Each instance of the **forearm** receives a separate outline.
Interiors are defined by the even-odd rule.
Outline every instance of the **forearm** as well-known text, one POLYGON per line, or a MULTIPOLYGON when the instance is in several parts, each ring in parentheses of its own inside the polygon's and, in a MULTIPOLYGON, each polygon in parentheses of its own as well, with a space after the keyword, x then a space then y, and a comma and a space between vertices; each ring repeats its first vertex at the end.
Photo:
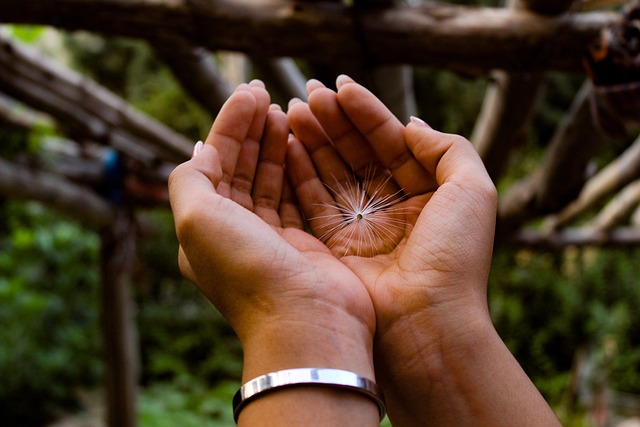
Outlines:
MULTIPOLYGON (((295 368, 332 368, 350 371, 371 380, 375 380, 373 369, 371 331, 360 325, 350 327, 347 323, 332 315, 332 322, 322 325, 317 317, 311 324, 304 320, 286 321, 263 326, 257 334, 243 340, 244 358, 243 383, 266 373, 295 368)), ((318 426, 377 426, 379 422, 378 407, 372 399, 352 391, 330 386, 296 386, 267 393, 249 403, 240 413, 239 426, 289 426, 293 425, 318 426)))
POLYGON ((378 370, 379 381, 384 388, 389 415, 394 427, 424 425, 428 422, 430 426, 547 426, 559 425, 555 416, 543 398, 501 340, 491 323, 488 314, 478 314, 467 310, 459 328, 444 328, 440 334, 431 333, 439 328, 438 324, 414 322, 410 324, 398 324, 384 335, 377 345, 380 355, 376 362, 378 370))

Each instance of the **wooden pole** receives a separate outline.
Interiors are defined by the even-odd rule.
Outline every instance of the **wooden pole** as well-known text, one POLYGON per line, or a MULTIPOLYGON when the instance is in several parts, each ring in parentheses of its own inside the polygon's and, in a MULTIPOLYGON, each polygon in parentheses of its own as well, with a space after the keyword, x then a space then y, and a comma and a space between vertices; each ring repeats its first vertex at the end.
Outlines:
POLYGON ((116 219, 112 225, 103 229, 102 236, 101 270, 102 276, 102 325, 106 366, 105 373, 107 413, 107 427, 135 427, 137 422, 136 406, 138 371, 138 359, 137 336, 131 287, 131 278, 136 252, 136 236, 132 213, 126 208, 120 208, 116 219))
POLYGON ((619 14, 608 12, 573 13, 558 17, 551 17, 529 11, 482 7, 466 7, 438 2, 432 2, 386 8, 368 8, 355 14, 350 6, 342 3, 302 2, 291 0, 249 1, 193 0, 0 0, 0 19, 7 23, 37 23, 70 30, 84 30, 151 40, 177 42, 187 41, 214 51, 227 50, 244 52, 250 55, 256 52, 269 57, 286 57, 317 60, 319 51, 325 59, 350 59, 360 57, 365 46, 373 63, 420 64, 482 74, 490 69, 503 69, 511 71, 531 71, 548 69, 582 71, 582 53, 603 27, 620 20, 619 14), (357 29, 361 35, 359 39, 353 36, 357 29))
MULTIPOLYGON (((511 152, 526 141, 527 134, 543 82, 544 73, 542 71, 511 73, 501 70, 495 70, 492 74, 492 78, 486 94, 482 109, 478 117, 471 139, 480 154, 491 177, 496 183, 506 168, 511 152)), ((510 0, 506 6, 511 10, 528 10, 532 12, 556 15, 566 11, 572 5, 572 0, 510 0)))

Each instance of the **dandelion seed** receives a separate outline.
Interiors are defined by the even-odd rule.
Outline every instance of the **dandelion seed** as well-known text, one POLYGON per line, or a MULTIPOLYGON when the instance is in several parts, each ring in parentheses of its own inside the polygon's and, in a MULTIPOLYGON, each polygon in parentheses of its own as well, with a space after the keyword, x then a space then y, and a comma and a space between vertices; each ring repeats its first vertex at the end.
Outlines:
POLYGON ((334 176, 334 187, 326 184, 335 199, 333 204, 326 203, 320 204, 322 209, 332 213, 317 216, 310 219, 314 233, 335 254, 339 256, 353 255, 369 257, 392 251, 404 236, 406 227, 405 215, 413 209, 398 206, 407 197, 401 189, 393 193, 388 193, 390 175, 376 182, 373 169, 366 169, 363 179, 348 175, 342 183, 334 176))

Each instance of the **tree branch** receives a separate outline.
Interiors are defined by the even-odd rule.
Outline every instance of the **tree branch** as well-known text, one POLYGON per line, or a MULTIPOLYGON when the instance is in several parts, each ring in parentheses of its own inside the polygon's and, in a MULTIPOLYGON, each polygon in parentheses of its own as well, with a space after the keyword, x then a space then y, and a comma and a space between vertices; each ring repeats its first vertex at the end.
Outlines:
POLYGON ((558 232, 550 233, 528 230, 522 230, 512 236, 506 243, 520 247, 525 247, 530 249, 545 250, 561 250, 566 247, 570 246, 627 247, 637 247, 640 243, 640 229, 633 227, 620 227, 606 232, 595 229, 581 228, 566 229, 558 232))
POLYGON ((115 219, 115 210, 111 205, 90 190, 60 178, 52 174, 29 170, 25 167, 20 167, 0 158, 0 193, 8 197, 25 200, 33 199, 48 205, 57 210, 96 227, 101 227, 109 224, 115 219))
MULTIPOLYGON (((471 139, 483 160, 492 179, 497 182, 503 171, 513 150, 524 143, 526 139, 526 134, 535 108, 543 77, 543 72, 521 73, 509 73, 501 70, 494 72, 485 96, 482 108, 475 125, 471 139)), ((554 15, 564 12, 574 0, 553 1, 547 0, 510 0, 506 6, 511 10, 529 10, 554 15)))
POLYGON ((582 214, 600 204, 603 200, 619 190, 632 181, 640 177, 640 138, 639 138, 615 160, 609 164, 598 173, 588 180, 577 199, 568 205, 561 211, 547 220, 551 228, 560 228, 567 224, 582 214))
POLYGON ((284 102, 293 98, 297 98, 306 101, 307 99, 306 86, 306 79, 295 63, 291 58, 278 58, 276 59, 264 57, 263 55, 254 55, 250 58, 252 64, 256 69, 261 78, 265 80, 269 88, 270 88, 280 95, 284 102))
POLYGON ((189 157, 193 144, 182 136, 149 117, 135 110, 125 101, 96 83, 58 65, 23 46, 0 35, 0 89, 37 109, 45 111, 69 128, 70 134, 78 140, 89 139, 111 146, 140 161, 149 164, 161 159, 179 162, 189 157))
POLYGON ((182 44, 164 42, 166 43, 155 43, 153 46, 158 57, 170 68, 177 79, 190 95, 196 100, 214 117, 232 92, 231 86, 220 73, 216 63, 210 52, 203 48, 187 46, 182 44))
POLYGON ((619 14, 608 12, 573 13, 554 18, 526 11, 447 5, 427 5, 353 9, 341 3, 307 2, 303 3, 292 0, 277 0, 254 2, 235 2, 224 0, 63 0, 0 0, 0 20, 4 22, 50 25, 69 30, 86 30, 108 34, 162 40, 184 41, 213 50, 231 50, 273 57, 290 57, 317 60, 319 50, 327 60, 358 58, 365 50, 373 62, 418 64, 482 73, 495 68, 517 71, 530 71, 546 69, 582 71, 581 58, 586 45, 595 38, 603 27, 619 20, 619 14))
POLYGON ((586 165, 597 152, 604 139, 593 125, 589 102, 590 84, 585 83, 576 96, 570 109, 558 127, 547 151, 544 162, 532 175, 511 188, 502 198, 499 210, 502 230, 510 230, 527 220, 539 215, 557 211, 577 196, 584 183, 586 165))
POLYGON ((619 225, 630 217, 640 203, 640 181, 636 180, 623 188, 621 192, 616 195, 606 206, 585 228, 591 227, 601 231, 608 231, 619 225))

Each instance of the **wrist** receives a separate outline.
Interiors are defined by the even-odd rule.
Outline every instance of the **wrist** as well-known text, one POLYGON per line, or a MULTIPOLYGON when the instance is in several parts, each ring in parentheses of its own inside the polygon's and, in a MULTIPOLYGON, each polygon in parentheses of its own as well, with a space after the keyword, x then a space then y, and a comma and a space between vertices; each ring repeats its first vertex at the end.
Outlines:
POLYGON ((309 312, 302 316, 290 316, 267 319, 249 333, 241 338, 244 353, 243 382, 267 373, 285 369, 304 368, 331 368, 347 370, 375 381, 373 365, 373 333, 367 325, 347 315, 334 315, 329 317, 309 316, 309 312))
POLYGON ((422 311, 408 314, 388 323, 380 329, 375 342, 375 365, 379 383, 385 389, 406 389, 406 384, 415 384, 427 389, 433 384, 441 384, 452 378, 449 370, 454 369, 458 360, 464 360, 465 354, 487 345, 487 337, 496 334, 485 302, 460 301, 427 308, 422 311), (422 377, 417 379, 416 374, 422 377))
MULTIPOLYGON (((302 317, 270 319, 242 339, 244 354, 243 384, 260 376, 274 372, 299 368, 331 368, 349 371, 375 382, 372 353, 373 347, 373 334, 366 325, 350 317, 337 315, 330 317, 310 318, 302 317), (320 321, 328 318, 332 321, 320 321)), ((267 393, 246 405, 239 418, 240 425, 319 425, 348 426, 353 425, 370 426, 379 425, 379 409, 374 400, 359 393, 341 388, 303 385, 267 393), (264 424, 267 418, 271 424, 264 424)))

